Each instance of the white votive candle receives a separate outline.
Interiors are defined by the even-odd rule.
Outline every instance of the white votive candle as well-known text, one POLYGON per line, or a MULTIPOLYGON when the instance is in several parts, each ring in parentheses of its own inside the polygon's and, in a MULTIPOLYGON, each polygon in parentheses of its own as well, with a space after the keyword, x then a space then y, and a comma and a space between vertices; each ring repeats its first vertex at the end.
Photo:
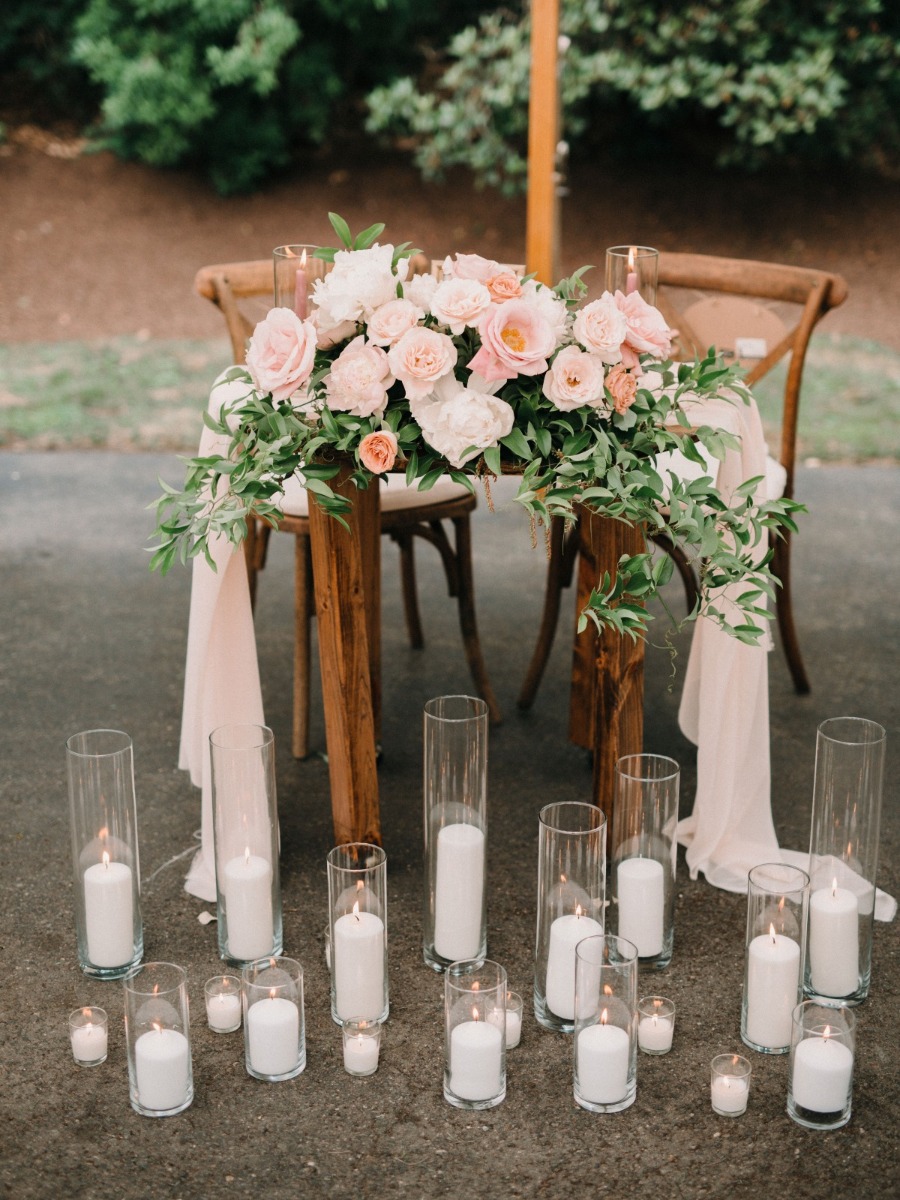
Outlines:
POLYGON ((494 1023, 480 1020, 460 1022, 451 1031, 450 1037, 449 1086, 451 1092, 460 1099, 471 1101, 485 1101, 497 1096, 501 1089, 503 1038, 501 1030, 494 1023))
POLYGON ((372 1074, 377 1070, 379 1059, 379 1039, 374 1036, 367 1036, 361 1032, 344 1038, 343 1059, 345 1070, 352 1075, 363 1076, 372 1074))
POLYGON ((673 1020, 667 1016, 652 1015, 641 1018, 638 1028, 638 1045, 643 1052, 658 1054, 667 1053, 671 1048, 673 1040, 674 1028, 673 1020))
POLYGON ((256 1073, 265 1076, 281 1076, 293 1071, 297 1067, 300 1055, 299 1044, 299 1011, 297 1005, 284 997, 271 996, 249 1005, 246 1018, 246 1030, 249 1064, 256 1073))
POLYGON ((575 950, 578 943, 585 938, 603 933, 602 926, 594 919, 585 915, 577 908, 575 914, 567 914, 557 918, 551 923, 546 976, 546 1003, 549 1010, 559 1018, 571 1021, 575 1016, 575 950))
POLYGON ((239 1028, 241 1023, 241 1000, 239 995, 229 992, 220 992, 206 995, 206 1007, 208 1023, 211 1029, 217 1032, 231 1032, 239 1028))
POLYGON ((450 962, 475 958, 481 949, 484 896, 485 836, 481 829, 470 823, 453 823, 439 830, 436 842, 435 912, 434 950, 440 956, 450 962))
POLYGON ((515 1010, 506 1009, 505 1030, 506 1046, 507 1050, 517 1047, 521 1041, 522 1023, 522 1018, 521 1013, 515 1010))
POLYGON ((248 962, 271 954, 273 949, 274 930, 272 894, 273 871, 270 863, 261 856, 251 854, 248 847, 244 853, 231 859, 225 864, 221 884, 225 906, 228 954, 232 959, 248 962))
POLYGON ((797 1003, 800 981, 800 946, 792 939, 774 932, 774 927, 769 933, 753 938, 748 947, 745 1037, 753 1045, 771 1049, 788 1047, 791 1041, 792 1013, 797 1003))
POLYGON ((850 1096, 853 1067, 853 1055, 850 1048, 832 1036, 804 1038, 795 1046, 792 1065, 791 1088, 795 1105, 816 1113, 834 1113, 845 1109, 850 1096))
POLYGON ((86 870, 83 877, 87 955, 92 966, 100 968, 116 968, 129 963, 134 956, 132 870, 124 863, 111 861, 108 852, 104 851, 101 862, 93 865, 86 870))
POLYGON ((75 1061, 81 1065, 94 1065, 104 1060, 108 1052, 108 1031, 105 1025, 91 1021, 87 1021, 83 1025, 71 1027, 70 1032, 71 1047, 75 1061))
POLYGON ((190 1050, 187 1038, 179 1030, 157 1027, 139 1036, 134 1046, 136 1084, 139 1104, 142 1108, 164 1112, 183 1106, 188 1098, 190 1075, 190 1050))
POLYGON ((339 1020, 362 1018, 369 1020, 379 1020, 384 1016, 385 998, 384 976, 385 940, 385 927, 381 918, 370 912, 354 911, 335 920, 332 951, 335 1003, 339 1020))
POLYGON ((625 1099, 628 1087, 630 1045, 628 1032, 616 1025, 601 1022, 580 1030, 577 1042, 577 1068, 578 1090, 580 1098, 590 1103, 601 1104, 614 1104, 625 1099))
POLYGON ((747 1107, 749 1092, 749 1084, 747 1080, 741 1077, 732 1075, 720 1075, 711 1081, 711 1101, 714 1112, 724 1115, 735 1116, 743 1114, 747 1107))
POLYGON ((844 997, 853 994, 859 985, 859 908, 856 896, 849 889, 838 887, 836 880, 832 886, 818 889, 811 895, 809 909, 809 952, 810 980, 813 991, 823 996, 844 997))
POLYGON ((634 857, 622 860, 617 867, 618 935, 634 944, 640 957, 651 957, 661 954, 663 949, 665 884, 663 865, 654 859, 634 857))

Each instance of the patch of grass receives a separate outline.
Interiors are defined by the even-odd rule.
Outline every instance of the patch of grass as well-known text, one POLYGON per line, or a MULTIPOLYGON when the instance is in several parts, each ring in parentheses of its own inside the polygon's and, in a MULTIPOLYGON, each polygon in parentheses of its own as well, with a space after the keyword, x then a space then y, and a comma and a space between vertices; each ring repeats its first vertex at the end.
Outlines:
MULTIPOLYGON (((119 339, 105 341, 21 344, 0 348, 0 447, 8 449, 97 449, 195 452, 199 440, 203 411, 212 381, 230 362, 230 347, 224 339, 202 341, 119 339)), ((798 439, 798 461, 814 459, 824 462, 900 461, 900 353, 861 339, 818 335, 813 339, 805 366, 798 439)), ((785 370, 783 366, 754 388, 772 449, 776 449, 785 370)))

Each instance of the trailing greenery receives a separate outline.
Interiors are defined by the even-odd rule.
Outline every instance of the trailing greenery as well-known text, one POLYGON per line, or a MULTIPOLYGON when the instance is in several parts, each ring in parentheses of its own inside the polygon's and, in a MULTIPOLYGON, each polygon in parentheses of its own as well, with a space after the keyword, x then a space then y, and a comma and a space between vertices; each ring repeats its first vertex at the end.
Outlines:
MULTIPOLYGON (((560 28, 570 43, 561 58, 560 79, 563 135, 571 144, 587 143, 592 128, 602 127, 605 144, 633 144, 635 130, 655 129, 683 148, 713 140, 719 164, 757 168, 776 161, 842 161, 888 173, 900 172, 900 6, 893 0, 736 0, 670 0, 662 5, 642 0, 562 0, 560 28)), ((410 147, 425 178, 438 178, 454 164, 469 167, 479 181, 512 194, 522 188, 526 169, 530 19, 506 8, 486 15, 451 39, 436 69, 431 61, 423 79, 400 78, 370 93, 367 128, 410 147)))

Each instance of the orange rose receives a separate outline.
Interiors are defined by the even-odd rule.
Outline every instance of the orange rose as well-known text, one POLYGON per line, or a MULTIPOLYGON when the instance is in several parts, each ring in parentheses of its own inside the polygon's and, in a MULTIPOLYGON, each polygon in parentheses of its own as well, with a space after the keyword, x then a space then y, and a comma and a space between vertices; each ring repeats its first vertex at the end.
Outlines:
POLYGON ((637 384, 636 380, 622 364, 616 364, 609 372, 605 381, 605 386, 613 400, 613 405, 617 413, 622 414, 633 404, 636 396, 637 384))
POLYGON ((359 449, 359 456, 362 463, 368 470, 375 474, 381 474, 391 469, 396 459, 398 450, 398 444, 396 436, 390 430, 380 430, 368 434, 362 439, 359 449))

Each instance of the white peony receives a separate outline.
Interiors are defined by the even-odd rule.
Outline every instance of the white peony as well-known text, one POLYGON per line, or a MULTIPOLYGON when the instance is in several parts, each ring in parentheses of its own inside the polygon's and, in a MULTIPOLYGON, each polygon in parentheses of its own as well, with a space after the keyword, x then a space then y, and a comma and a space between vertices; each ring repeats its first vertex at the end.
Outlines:
POLYGON ((429 311, 432 297, 438 285, 438 280, 432 274, 415 274, 403 284, 404 297, 425 311, 429 311))
POLYGON ((424 397, 410 400, 410 411, 420 427, 425 441, 448 460, 453 467, 459 468, 511 431, 514 423, 514 412, 509 404, 484 389, 501 385, 477 384, 474 378, 468 387, 452 376, 441 379, 430 394, 424 397))
POLYGON ((604 363, 613 364, 620 362, 622 357, 621 347, 628 330, 626 318, 617 305, 614 296, 605 291, 601 298, 592 302, 580 310, 575 319, 573 330, 574 337, 587 351, 598 356, 604 363))
POLYGON ((352 251, 343 250, 336 253, 332 270, 321 280, 316 280, 312 300, 318 311, 317 326, 322 334, 348 321, 358 322, 366 320, 375 309, 396 297, 397 278, 392 269, 394 247, 376 245, 368 249, 352 251))
POLYGON ((425 315, 424 311, 408 299, 395 298, 375 309, 368 320, 366 334, 369 341, 383 347, 393 345, 402 335, 415 326, 425 315))

